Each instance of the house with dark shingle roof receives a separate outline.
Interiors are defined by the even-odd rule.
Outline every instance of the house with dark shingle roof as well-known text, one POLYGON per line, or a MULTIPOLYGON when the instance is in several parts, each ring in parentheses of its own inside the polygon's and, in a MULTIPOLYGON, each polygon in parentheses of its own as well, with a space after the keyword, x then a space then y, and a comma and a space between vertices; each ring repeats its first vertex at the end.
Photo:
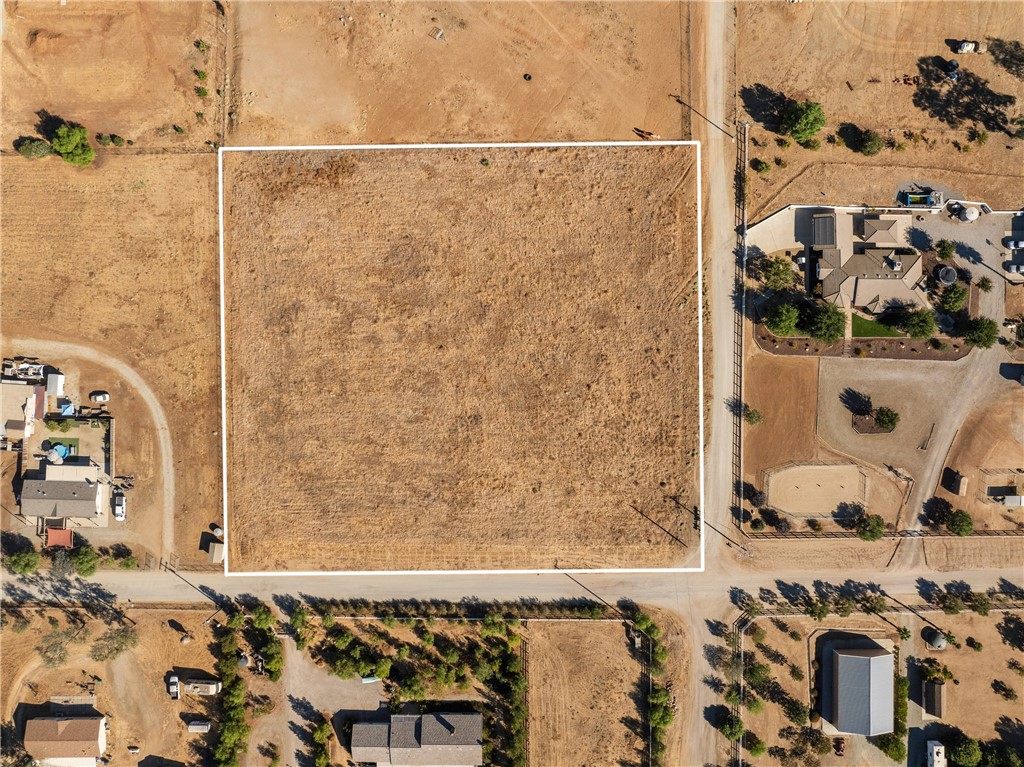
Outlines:
POLYGON ((353 760, 358 763, 374 764, 380 767, 474 767, 483 764, 482 715, 475 713, 434 713, 422 715, 392 715, 389 722, 377 723, 358 722, 352 726, 351 751, 353 760))

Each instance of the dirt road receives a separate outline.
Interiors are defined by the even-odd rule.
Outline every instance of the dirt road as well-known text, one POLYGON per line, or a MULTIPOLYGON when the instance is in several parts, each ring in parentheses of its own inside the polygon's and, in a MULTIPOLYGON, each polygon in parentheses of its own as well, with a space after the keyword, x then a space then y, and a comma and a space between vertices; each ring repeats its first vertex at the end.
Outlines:
POLYGON ((160 556, 164 559, 174 542, 174 514, 175 510, 174 463, 171 435, 167 419, 156 395, 143 378, 124 362, 85 346, 57 341, 27 338, 13 338, 5 341, 7 349, 15 353, 30 353, 41 358, 79 358, 116 371, 134 388, 146 404, 155 425, 161 453, 160 471, 163 488, 163 508, 160 556))

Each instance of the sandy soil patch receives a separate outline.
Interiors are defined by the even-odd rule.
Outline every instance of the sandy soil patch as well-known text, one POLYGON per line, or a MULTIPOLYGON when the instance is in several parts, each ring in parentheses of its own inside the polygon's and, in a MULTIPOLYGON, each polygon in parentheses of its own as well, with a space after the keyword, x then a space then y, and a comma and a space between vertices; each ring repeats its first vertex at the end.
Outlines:
MULTIPOLYGON (((760 85, 783 96, 822 102, 828 120, 819 153, 795 146, 784 150, 774 146, 774 135, 758 127, 751 134, 764 145, 751 147, 752 155, 770 161, 779 156, 787 165, 752 181, 750 210, 754 218, 785 203, 892 203, 900 182, 940 183, 958 190, 969 199, 985 199, 994 207, 1015 207, 1024 186, 1024 176, 1004 134, 995 133, 984 147, 972 146, 970 153, 959 152, 952 142, 966 143, 971 122, 953 127, 914 105, 916 86, 903 84, 902 77, 920 75, 919 58, 959 59, 962 70, 986 80, 991 91, 1011 96, 1019 93, 1020 82, 998 65, 990 54, 955 56, 950 47, 952 33, 983 42, 988 37, 1014 41, 1019 37, 1017 14, 1006 3, 995 1, 953 5, 943 2, 897 3, 845 2, 782 4, 763 0, 738 4, 738 77, 740 89, 760 85), (824 137, 845 122, 876 131, 906 145, 902 153, 886 150, 872 158, 825 144, 824 137), (904 131, 923 131, 939 143, 931 150, 905 139, 904 131), (774 199, 780 189, 784 190, 784 200, 774 199)), ((741 93, 741 104, 758 124, 776 127, 777 118, 764 115, 763 99, 752 101, 741 93)))
POLYGON ((226 154, 230 553, 232 569, 396 569, 675 565, 696 548, 690 507, 696 497, 697 445, 696 304, 692 148, 419 150, 330 153, 226 154))
MULTIPOLYGON (((185 722, 190 714, 200 719, 208 713, 209 699, 186 697, 179 701, 172 701, 166 691, 166 675, 175 672, 197 671, 213 677, 214 659, 209 650, 212 636, 202 622, 208 613, 203 611, 172 610, 168 611, 133 611, 140 639, 138 648, 108 662, 96 662, 89 658, 90 643, 70 644, 68 662, 55 670, 44 667, 33 648, 38 637, 51 631, 43 616, 29 613, 31 620, 28 629, 18 635, 9 627, 0 634, 3 676, 4 720, 12 717, 20 702, 36 715, 34 707, 47 702, 51 695, 83 695, 82 685, 94 674, 104 682, 96 685, 97 709, 109 718, 108 749, 113 767, 132 765, 148 756, 188 762, 192 755, 192 739, 207 736, 188 735, 185 722), (168 621, 175 621, 196 638, 190 644, 180 644, 180 630, 168 626, 168 621), (126 751, 129 745, 139 745, 140 754, 133 756, 126 751)), ((100 621, 91 621, 87 630, 93 640, 106 629, 100 621)), ((49 611, 45 616, 60 617, 57 611, 49 611)))
MULTIPOLYGON (((927 646, 921 635, 925 625, 921 620, 908 623, 914 632, 914 654, 919 658, 932 658, 947 666, 959 683, 948 688, 943 723, 961 729, 970 736, 980 740, 998 739, 1002 735, 1016 733, 1016 746, 1024 749, 1024 736, 1020 729, 1020 703, 1007 700, 997 690, 999 682, 1024 698, 1024 680, 1007 665, 1012 658, 1020 659, 1024 646, 1021 612, 1002 612, 993 610, 987 617, 965 612, 955 617, 938 613, 927 616, 944 631, 951 631, 962 645, 960 649, 950 646, 939 652, 927 646), (977 653, 966 644, 969 637, 982 644, 982 650, 977 653), (1000 725, 1000 717, 1017 720, 1017 727, 1000 725), (1004 641, 1004 635, 1015 638, 1016 644, 1004 641)), ((911 701, 920 701, 920 692, 911 684, 911 701)))
POLYGON ((632 655, 622 623, 538 623, 530 624, 528 647, 530 738, 529 762, 559 767, 642 762, 645 745, 639 710, 646 687, 640 662, 632 655))
MULTIPOLYGON (((220 128, 220 99, 214 91, 222 85, 224 66, 224 21, 212 3, 75 2, 70 9, 56 3, 21 0, 4 4, 3 66, 4 76, 2 144, 6 150, 17 137, 36 135, 38 109, 85 125, 92 133, 115 133, 135 142, 135 149, 201 147, 208 141, 217 141, 220 128), (206 87, 210 94, 203 99, 193 91, 198 86, 206 87), (208 43, 204 54, 193 43, 201 39, 208 43), (207 79, 201 83, 192 70, 206 71, 207 79), (175 124, 185 131, 179 135, 174 129, 175 124), (205 112, 201 122, 194 113, 205 112)), ((111 154, 130 150, 109 149, 111 154)))
POLYGON ((343 3, 236 3, 229 8, 232 28, 232 102, 231 143, 238 145, 415 142, 483 140, 629 139, 635 126, 668 138, 688 138, 689 114, 670 94, 689 100, 688 5, 668 2, 616 3, 459 3, 448 5, 385 2, 343 3), (443 42, 429 36, 434 29, 443 30, 443 42))
MULTIPOLYGON (((33 349, 12 349, 9 338, 40 337, 88 346, 134 368, 158 395, 172 431, 175 467, 175 550, 184 565, 206 562, 198 547, 199 532, 221 517, 219 482, 219 348, 217 333, 217 248, 216 163, 214 157, 138 157, 109 159, 101 168, 78 170, 58 161, 30 162, 18 156, 3 158, 0 278, 4 286, 3 314, 4 354, 34 354, 33 349)), ((158 458, 144 442, 131 447, 132 429, 145 429, 144 410, 129 405, 115 448, 138 477, 158 477, 158 458)), ((112 382, 112 404, 120 408, 132 400, 112 382)), ((141 504, 149 491, 138 481, 134 492, 141 504)))
POLYGON ((969 416, 955 438, 946 462, 947 467, 966 476, 968 481, 966 495, 958 496, 950 492, 941 480, 935 492, 936 496, 947 500, 956 508, 963 508, 972 515, 976 529, 1016 529, 1024 524, 1024 511, 995 503, 990 496, 997 492, 1002 493, 1015 482, 1024 482, 1024 477, 1013 474, 1022 464, 1021 458, 1024 454, 1024 423, 1007 415, 1014 412, 1021 414, 1021 396, 1019 392, 1009 392, 995 402, 987 402, 975 409, 969 416))
POLYGON ((771 474, 768 489, 773 505, 778 509, 796 514, 820 511, 821 507, 841 503, 865 503, 867 478, 861 469, 854 464, 820 465, 800 464, 771 474))

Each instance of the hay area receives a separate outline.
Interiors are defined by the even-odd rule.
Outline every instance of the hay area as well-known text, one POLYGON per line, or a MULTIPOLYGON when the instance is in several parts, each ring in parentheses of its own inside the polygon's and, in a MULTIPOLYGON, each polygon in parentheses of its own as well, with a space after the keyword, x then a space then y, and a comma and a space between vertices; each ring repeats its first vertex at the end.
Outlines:
POLYGON ((697 299, 693 147, 632 147, 225 154, 230 567, 234 571, 280 569, 343 570, 675 566, 696 550, 691 509, 697 496, 697 299))

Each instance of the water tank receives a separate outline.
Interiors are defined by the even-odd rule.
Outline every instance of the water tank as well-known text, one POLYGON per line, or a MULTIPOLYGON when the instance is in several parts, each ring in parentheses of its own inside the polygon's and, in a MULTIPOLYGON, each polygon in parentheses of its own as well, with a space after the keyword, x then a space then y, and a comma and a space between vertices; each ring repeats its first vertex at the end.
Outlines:
POLYGON ((947 641, 944 635, 939 630, 932 628, 928 628, 926 635, 926 640, 931 648, 937 650, 945 649, 947 645, 947 641))
POLYGON ((218 537, 222 537, 223 535, 223 529, 218 526, 213 528, 213 534, 218 537))

